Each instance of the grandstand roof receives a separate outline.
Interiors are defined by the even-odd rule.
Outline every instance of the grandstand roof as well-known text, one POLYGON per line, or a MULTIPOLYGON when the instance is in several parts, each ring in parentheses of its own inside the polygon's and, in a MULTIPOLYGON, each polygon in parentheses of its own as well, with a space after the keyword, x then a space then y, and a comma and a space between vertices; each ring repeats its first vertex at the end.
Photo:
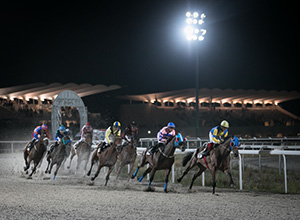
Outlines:
POLYGON ((3 98, 12 99, 16 98, 29 100, 30 99, 40 99, 42 100, 47 99, 51 99, 55 98, 61 92, 65 90, 70 90, 75 92, 81 97, 83 97, 95 94, 109 91, 122 88, 117 85, 106 86, 101 84, 95 85, 88 84, 84 84, 66 83, 68 84, 54 83, 49 84, 41 83, 32 83, 34 84, 29 84, 10 87, 0 88, 0 97, 3 98))
MULTIPOLYGON (((228 103, 251 103, 255 104, 258 103, 265 104, 269 103, 276 104, 283 102, 300 98, 300 92, 294 91, 289 92, 287 91, 277 91, 273 90, 269 91, 263 90, 246 90, 240 89, 236 90, 230 89, 226 89, 222 90, 217 88, 213 89, 201 88, 203 89, 199 89, 199 102, 211 102, 228 103)), ((147 94, 137 95, 130 95, 124 96, 121 98, 137 101, 151 102, 154 103, 155 101, 162 102, 187 102, 185 103, 195 102, 195 89, 182 89, 184 90, 179 90, 164 92, 147 94)))

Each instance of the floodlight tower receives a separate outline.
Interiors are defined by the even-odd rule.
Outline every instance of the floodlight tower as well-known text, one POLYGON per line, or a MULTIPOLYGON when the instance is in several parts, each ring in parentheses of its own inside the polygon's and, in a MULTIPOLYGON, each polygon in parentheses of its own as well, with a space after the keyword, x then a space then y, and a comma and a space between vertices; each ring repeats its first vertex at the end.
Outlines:
POLYGON ((184 31, 186 35, 186 39, 189 41, 195 41, 196 45, 195 44, 196 54, 196 75, 195 79, 196 83, 196 98, 195 96, 196 102, 196 107, 195 105, 196 111, 196 125, 195 134, 197 138, 199 135, 199 60, 198 43, 199 41, 203 41, 206 33, 206 29, 203 29, 202 26, 204 24, 204 20, 206 16, 203 12, 201 15, 197 12, 192 13, 188 11, 187 13, 186 11, 186 23, 187 25, 184 31))

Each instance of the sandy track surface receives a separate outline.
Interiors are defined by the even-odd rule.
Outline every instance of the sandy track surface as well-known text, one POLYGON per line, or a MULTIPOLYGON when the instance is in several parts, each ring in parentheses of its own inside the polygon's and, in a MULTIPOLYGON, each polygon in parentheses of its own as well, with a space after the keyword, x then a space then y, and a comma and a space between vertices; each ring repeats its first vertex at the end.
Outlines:
POLYGON ((79 175, 74 175, 73 171, 60 170, 55 181, 42 173, 46 164, 44 160, 41 170, 33 176, 33 179, 26 179, 22 171, 24 164, 21 154, 0 154, 0 219, 123 219, 244 219, 300 219, 300 195, 258 193, 227 189, 216 189, 218 195, 211 195, 211 187, 196 187, 190 192, 179 184, 169 184, 169 193, 163 193, 163 183, 154 182, 155 192, 143 192, 148 182, 139 183, 135 180, 128 182, 123 179, 116 181, 113 175, 105 188, 103 174, 96 179, 94 185, 89 185, 90 178, 79 175))

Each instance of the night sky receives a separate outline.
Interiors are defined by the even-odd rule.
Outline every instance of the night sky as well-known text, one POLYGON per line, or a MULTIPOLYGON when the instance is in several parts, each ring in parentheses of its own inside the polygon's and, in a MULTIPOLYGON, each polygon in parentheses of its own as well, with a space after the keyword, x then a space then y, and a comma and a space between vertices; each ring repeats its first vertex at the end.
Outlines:
POLYGON ((255 89, 300 91, 298 78, 299 48, 299 14, 297 1, 227 0, 220 1, 148 0, 101 1, 88 2, 84 1, 65 1, 65 3, 49 1, 2 1, 0 6, 1 34, 1 62, 0 69, 2 77, 0 87, 37 82, 85 83, 110 85, 117 84, 125 87, 129 93, 142 93, 191 88, 195 87, 195 46, 200 50, 200 87, 209 88, 255 89), (197 44, 186 40, 184 35, 185 21, 185 14, 187 10, 202 12, 206 13, 205 26, 207 32, 205 40, 197 44))

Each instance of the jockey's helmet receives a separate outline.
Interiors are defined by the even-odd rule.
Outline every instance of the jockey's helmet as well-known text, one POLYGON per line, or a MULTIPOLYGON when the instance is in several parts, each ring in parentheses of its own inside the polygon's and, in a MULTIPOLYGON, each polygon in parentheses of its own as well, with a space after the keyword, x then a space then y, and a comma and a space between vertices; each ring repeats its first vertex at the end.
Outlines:
POLYGON ((119 121, 115 121, 113 124, 114 127, 121 127, 121 123, 119 121))
POLYGON ((88 122, 87 121, 86 126, 91 126, 90 122, 88 122))
POLYGON ((65 131, 65 128, 62 124, 59 129, 61 131, 65 131))
POLYGON ((229 127, 229 123, 225 120, 223 120, 220 124, 220 126, 225 127, 227 130, 229 127))
POLYGON ((169 128, 173 128, 174 129, 175 128, 175 124, 173 122, 169 122, 167 126, 169 128))
POLYGON ((44 124, 40 127, 44 130, 48 130, 47 126, 48 125, 44 124))

